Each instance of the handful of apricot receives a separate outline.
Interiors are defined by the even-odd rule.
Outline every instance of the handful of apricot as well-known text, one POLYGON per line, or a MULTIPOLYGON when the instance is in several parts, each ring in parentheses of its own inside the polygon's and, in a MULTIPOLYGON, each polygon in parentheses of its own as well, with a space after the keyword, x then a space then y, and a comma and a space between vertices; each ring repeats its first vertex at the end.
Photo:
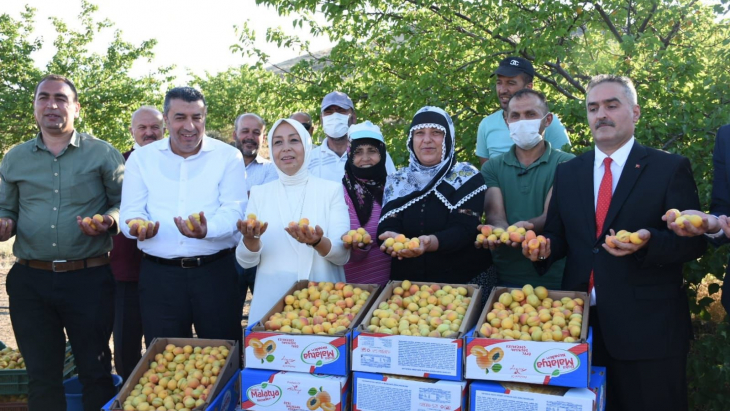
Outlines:
POLYGON ((193 219, 195 220, 200 224, 201 219, 200 218, 200 214, 198 213, 195 213, 191 214, 192 219, 191 218, 189 218, 186 220, 186 224, 189 230, 193 231, 194 230, 194 226, 192 222, 192 220, 193 219))
POLYGON ((399 234, 395 237, 388 238, 384 241, 383 245, 388 248, 392 248, 395 252, 399 252, 405 249, 417 249, 420 245, 420 240, 416 237, 409 239, 403 234, 399 234))
POLYGON ((154 226, 155 222, 147 220, 147 221, 140 219, 132 219, 127 223, 130 228, 135 224, 139 225, 138 226, 138 230, 143 227, 147 227, 148 228, 148 230, 150 225, 154 226))
POLYGON ((357 244, 361 243, 367 245, 372 243, 372 237, 367 232, 364 228, 361 227, 356 230, 351 230, 342 236, 342 241, 347 244, 357 244))
POLYGON ((541 243, 545 245, 546 241, 545 236, 539 235, 539 236, 532 230, 526 230, 525 228, 512 225, 505 230, 501 228, 496 228, 490 225, 482 225, 480 232, 476 238, 477 242, 482 243, 485 241, 489 241, 503 243, 511 242, 514 243, 522 243, 527 241, 530 249, 537 249, 541 243))
POLYGON ((639 236, 638 232, 631 232, 624 230, 620 230, 615 236, 607 235, 605 242, 608 246, 612 248, 617 248, 613 241, 614 240, 624 243, 632 243, 638 245, 643 243, 643 241, 639 236))
POLYGON ((580 337, 582 329, 584 302, 581 298, 562 297, 559 301, 549 298, 547 289, 541 286, 533 287, 529 284, 520 289, 513 289, 500 295, 498 301, 493 304, 493 308, 488 314, 479 331, 484 337, 511 340, 576 342, 580 337))
POLYGON ((291 294, 284 297, 284 308, 282 312, 273 314, 264 322, 264 326, 267 331, 275 331, 294 334, 309 334, 332 335, 343 332, 350 326, 355 317, 360 311, 370 295, 369 292, 358 287, 340 282, 336 283, 326 282, 309 282, 307 288, 295 291, 291 294))
POLYGON ((298 223, 293 221, 288 224, 289 228, 295 227, 298 225, 302 229, 305 225, 309 227, 310 232, 314 233, 315 232, 315 228, 310 223, 309 219, 307 218, 301 218, 298 223))
POLYGON ((262 225, 265 224, 265 223, 259 220, 257 220, 257 218, 256 214, 252 213, 249 213, 247 216, 246 225, 250 227, 254 227, 255 226, 257 221, 262 225))
POLYGON ((465 287, 447 285, 442 287, 437 284, 418 286, 405 279, 399 286, 394 287, 392 295, 375 309, 366 330, 375 333, 430 337, 448 337, 458 331, 471 300, 465 287))
POLYGON ((702 226, 703 222, 701 217, 699 215, 689 214, 682 214, 679 210, 675 209, 669 209, 665 214, 667 218, 674 214, 675 218, 675 222, 680 228, 684 228, 688 224, 698 228, 702 226))

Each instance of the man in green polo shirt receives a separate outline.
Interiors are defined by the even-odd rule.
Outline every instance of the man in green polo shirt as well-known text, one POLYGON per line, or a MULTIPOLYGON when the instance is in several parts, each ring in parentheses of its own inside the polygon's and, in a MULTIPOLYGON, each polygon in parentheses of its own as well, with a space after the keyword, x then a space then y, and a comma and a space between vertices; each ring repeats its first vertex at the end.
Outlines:
MULTIPOLYGON (((544 225, 553 184, 555 170, 558 164, 573 159, 574 155, 555 149, 543 138, 545 130, 551 123, 553 119, 544 95, 538 91, 530 89, 522 89, 514 94, 508 102, 505 119, 512 139, 515 143, 508 152, 493 158, 482 166, 481 171, 487 186, 485 214, 487 223, 502 228, 514 225, 532 229, 538 234, 542 232, 544 225)), ((543 276, 538 275, 531 262, 523 257, 520 247, 514 247, 509 244, 504 245, 485 240, 483 244, 476 245, 491 248, 494 262, 497 268, 501 285, 516 287, 521 287, 526 284, 541 285, 551 289, 559 289, 561 285, 564 261, 553 264, 548 272, 543 276)))
POLYGON ((18 346, 24 357, 29 378, 29 410, 66 410, 66 402, 62 378, 66 339, 65 332, 71 344, 83 392, 84 411, 98 411, 115 393, 111 372, 111 356, 109 345, 113 322, 114 284, 108 254, 112 247, 112 235, 119 233, 118 220, 124 164, 122 155, 110 144, 74 130, 74 121, 81 111, 74 83, 62 76, 48 75, 37 84, 34 100, 34 115, 40 130, 36 137, 11 149, 0 162, 0 242, 16 236, 13 253, 17 259, 6 279, 11 319, 18 346))

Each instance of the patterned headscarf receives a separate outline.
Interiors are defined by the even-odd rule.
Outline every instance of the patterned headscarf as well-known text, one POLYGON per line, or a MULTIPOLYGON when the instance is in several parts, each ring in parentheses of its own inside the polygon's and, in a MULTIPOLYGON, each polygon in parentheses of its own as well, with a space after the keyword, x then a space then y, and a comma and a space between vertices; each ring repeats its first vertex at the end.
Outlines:
POLYGON ((448 199, 439 189, 442 182, 452 186, 454 193, 473 177, 479 175, 478 170, 469 163, 457 163, 455 156, 455 131, 453 122, 450 116, 441 108, 426 106, 417 111, 412 121, 408 136, 407 145, 410 155, 408 166, 389 176, 386 182, 384 193, 384 207, 380 221, 413 205, 432 192, 452 211, 481 191, 486 190, 486 186, 482 183, 465 193, 459 198, 448 199), (431 166, 426 166, 420 163, 415 153, 413 145, 413 135, 415 131, 422 128, 437 128, 445 133, 442 145, 442 155, 441 160, 438 164, 431 166))

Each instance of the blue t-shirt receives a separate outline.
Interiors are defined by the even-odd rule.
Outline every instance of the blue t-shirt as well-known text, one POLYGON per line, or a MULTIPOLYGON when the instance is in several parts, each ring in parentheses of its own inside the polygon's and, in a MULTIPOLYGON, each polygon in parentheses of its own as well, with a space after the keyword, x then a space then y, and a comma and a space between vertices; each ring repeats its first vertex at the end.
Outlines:
MULTIPOLYGON (((477 156, 484 158, 488 158, 505 153, 511 148, 514 143, 510 136, 509 131, 503 117, 503 110, 500 110, 486 117, 480 124, 478 128, 476 151, 477 156)), ((546 129, 544 134, 545 140, 549 142, 553 148, 560 149, 566 144, 570 147, 570 142, 565 128, 560 121, 557 115, 553 112, 553 120, 550 125, 546 129)))

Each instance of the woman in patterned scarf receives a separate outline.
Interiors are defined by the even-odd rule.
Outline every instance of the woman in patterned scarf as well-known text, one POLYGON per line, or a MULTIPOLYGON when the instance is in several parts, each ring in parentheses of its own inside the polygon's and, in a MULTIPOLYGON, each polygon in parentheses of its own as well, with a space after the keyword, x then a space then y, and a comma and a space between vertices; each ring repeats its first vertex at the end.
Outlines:
POLYGON ((448 114, 442 109, 428 106, 419 110, 414 117, 409 132, 407 147, 410 153, 410 162, 408 166, 389 176, 385 185, 382 215, 378 227, 378 240, 383 251, 393 257, 391 263, 391 279, 463 284, 481 276, 480 285, 488 285, 486 272, 491 265, 491 254, 474 246, 475 231, 481 217, 486 189, 482 176, 477 169, 468 163, 457 163, 455 156, 455 134, 453 122, 448 114), (388 238, 396 238, 400 233, 408 238, 418 237, 419 243, 416 248, 397 251, 383 244, 388 238))
MULTIPOLYGON (((387 175, 385 163, 386 155, 386 148, 383 137, 378 126, 367 121, 349 127, 348 134, 350 141, 350 149, 345 167, 345 174, 342 181, 345 191, 345 201, 348 205, 351 230, 363 229, 374 244, 377 235, 377 229, 383 201, 383 193, 387 175)), ((382 253, 370 243, 366 244, 362 241, 353 241, 350 259, 344 268, 347 283, 360 284, 378 284, 383 287, 388 281, 390 276, 390 256, 382 253)))

